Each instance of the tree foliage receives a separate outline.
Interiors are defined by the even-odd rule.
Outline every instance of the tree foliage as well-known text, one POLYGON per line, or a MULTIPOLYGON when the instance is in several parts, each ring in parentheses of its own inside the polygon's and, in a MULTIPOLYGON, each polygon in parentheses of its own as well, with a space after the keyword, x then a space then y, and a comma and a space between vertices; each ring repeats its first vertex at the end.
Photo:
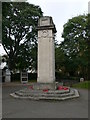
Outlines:
MULTIPOLYGON (((80 16, 72 17, 74 18, 68 20, 68 22, 62 27, 64 27, 62 36, 64 39, 64 40, 60 45, 61 47, 60 48, 63 52, 65 56, 64 65, 66 72, 70 73, 68 74, 73 76, 76 75, 81 75, 81 77, 86 77, 88 80, 87 76, 88 66, 89 59, 88 61, 88 53, 89 55, 88 48, 88 41, 89 35, 88 37, 89 31, 89 29, 87 29, 88 23, 88 15, 78 15, 80 16)), ((63 67, 63 64, 62 65, 63 67)))
POLYGON ((88 78, 90 81, 90 12, 88 15, 88 23, 87 27, 88 31, 88 78))
POLYGON ((19 69, 29 68, 30 65, 30 67, 34 66, 32 64, 34 60, 33 57, 32 52, 32 48, 34 48, 35 49, 37 45, 37 32, 36 28, 37 26, 37 22, 40 16, 42 16, 42 11, 40 7, 35 5, 24 2, 8 2, 10 3, 3 2, 2 5, 2 39, 2 44, 8 56, 8 65, 10 70, 19 69))
POLYGON ((60 44, 59 46, 56 46, 55 51, 55 65, 56 71, 60 71, 58 70, 63 69, 62 67, 64 66, 65 60, 65 56, 64 52, 61 48, 60 44))

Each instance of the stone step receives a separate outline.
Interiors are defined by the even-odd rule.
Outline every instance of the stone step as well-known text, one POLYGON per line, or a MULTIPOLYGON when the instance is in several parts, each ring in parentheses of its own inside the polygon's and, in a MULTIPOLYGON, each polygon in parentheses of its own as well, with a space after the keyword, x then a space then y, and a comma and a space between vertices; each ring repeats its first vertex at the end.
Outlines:
POLYGON ((79 94, 77 90, 74 90, 74 94, 66 96, 59 97, 55 96, 51 96, 53 97, 49 96, 48 97, 46 96, 20 96, 14 93, 13 93, 9 95, 15 98, 22 99, 38 100, 63 100, 75 98, 79 97, 79 94))
POLYGON ((25 94, 23 93, 28 94, 32 94, 30 93, 35 94, 43 93, 46 94, 58 94, 69 93, 70 91, 70 89, 66 90, 48 90, 48 92, 44 92, 43 90, 34 90, 26 89, 22 89, 24 90, 20 90, 17 92, 21 93, 25 94))
POLYGON ((11 93, 10 95, 15 98, 25 99, 38 100, 63 100, 72 98, 79 97, 79 94, 77 90, 75 89, 71 89, 70 87, 70 89, 66 91, 64 90, 50 90, 46 92, 44 92, 41 90, 30 90, 26 89, 20 90, 14 93, 11 93))
POLYGON ((55 97, 39 97, 36 99, 41 100, 63 100, 75 98, 79 97, 79 94, 77 90, 76 91, 75 89, 74 94, 67 96, 57 97, 53 96, 55 97))
POLYGON ((40 92, 38 94, 35 92, 31 93, 33 92, 25 93, 19 91, 14 93, 16 94, 16 95, 24 97, 25 96, 29 97, 27 96, 37 97, 61 97, 74 95, 74 90, 70 90, 70 92, 66 93, 64 92, 63 94, 55 93, 57 92, 49 93, 50 94, 46 93, 40 92))

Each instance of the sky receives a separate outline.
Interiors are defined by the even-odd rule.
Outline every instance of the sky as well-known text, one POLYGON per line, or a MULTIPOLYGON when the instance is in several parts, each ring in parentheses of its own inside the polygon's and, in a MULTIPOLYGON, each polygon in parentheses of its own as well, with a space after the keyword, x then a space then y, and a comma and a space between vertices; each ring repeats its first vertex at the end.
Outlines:
MULTIPOLYGON (((50 16, 52 17, 57 30, 56 38, 58 42, 58 43, 62 43, 60 42, 64 40, 63 39, 61 36, 63 31, 63 26, 66 22, 67 24, 68 19, 71 19, 73 17, 84 14, 88 13, 88 3, 90 0, 27 0, 27 2, 40 6, 43 12, 43 15, 46 16, 50 16)), ((0 46, 0 54, 4 54, 5 53, 2 46, 0 46)))
POLYGON ((28 0, 28 2, 32 4, 39 5, 41 8, 44 14, 44 16, 51 16, 53 19, 55 25, 56 25, 57 32, 57 36, 56 40, 57 39, 59 43, 64 40, 63 39, 61 36, 63 31, 63 26, 66 22, 67 24, 68 19, 71 19, 72 17, 86 13, 88 13, 88 4, 89 0, 28 0))

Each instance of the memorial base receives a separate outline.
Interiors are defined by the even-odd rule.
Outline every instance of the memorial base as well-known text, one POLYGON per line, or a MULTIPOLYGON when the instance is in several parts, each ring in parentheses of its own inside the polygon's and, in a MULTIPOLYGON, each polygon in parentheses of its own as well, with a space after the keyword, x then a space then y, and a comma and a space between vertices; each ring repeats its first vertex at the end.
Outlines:
POLYGON ((64 84, 62 83, 55 82, 53 83, 33 83, 29 85, 33 86, 33 89, 36 90, 41 90, 45 89, 52 90, 56 90, 58 86, 62 86, 64 84))
POLYGON ((54 83, 35 83, 37 84, 33 84, 33 89, 37 90, 48 89, 55 90, 56 88, 56 84, 54 83))
POLYGON ((78 90, 65 86, 62 85, 62 83, 49 84, 45 83, 47 84, 37 83, 33 83, 29 85, 23 89, 10 94, 12 97, 21 99, 25 99, 38 100, 65 100, 79 97, 79 93, 78 90))

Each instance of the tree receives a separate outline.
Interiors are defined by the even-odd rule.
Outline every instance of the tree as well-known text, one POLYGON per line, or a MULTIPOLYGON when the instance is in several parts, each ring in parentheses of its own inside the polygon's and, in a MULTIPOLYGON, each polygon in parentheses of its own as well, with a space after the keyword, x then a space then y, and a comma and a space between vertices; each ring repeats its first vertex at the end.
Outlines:
POLYGON ((64 52, 68 58, 69 65, 68 67, 71 72, 74 73, 77 71, 79 75, 81 72, 82 77, 87 77, 88 60, 88 41, 87 43, 88 39, 88 32, 89 32, 87 28, 88 24, 88 15, 80 15, 76 17, 72 17, 74 18, 68 20, 68 21, 64 26, 64 28, 62 36, 64 39, 64 40, 61 44, 62 48, 64 52))
POLYGON ((55 52, 55 65, 56 71, 62 70, 62 69, 64 65, 65 59, 65 55, 63 50, 62 50, 60 45, 58 45, 57 47, 56 45, 55 52))
POLYGON ((88 36, 88 43, 87 41, 88 45, 88 80, 90 80, 90 12, 88 15, 88 23, 87 27, 88 33, 87 32, 88 36))
POLYGON ((31 64, 33 60, 32 55, 31 57, 32 52, 32 48, 36 48, 37 44, 37 30, 36 30, 38 18, 42 16, 42 11, 40 7, 35 5, 24 2, 14 2, 4 3, 6 2, 2 3, 2 36, 2 44, 7 54, 8 58, 8 65, 10 70, 20 69, 24 69, 29 67, 33 65, 31 64))
POLYGON ((2 41, 1 42, 2 36, 1 37, 2 34, 2 3, 0 1, 0 44, 2 41))

